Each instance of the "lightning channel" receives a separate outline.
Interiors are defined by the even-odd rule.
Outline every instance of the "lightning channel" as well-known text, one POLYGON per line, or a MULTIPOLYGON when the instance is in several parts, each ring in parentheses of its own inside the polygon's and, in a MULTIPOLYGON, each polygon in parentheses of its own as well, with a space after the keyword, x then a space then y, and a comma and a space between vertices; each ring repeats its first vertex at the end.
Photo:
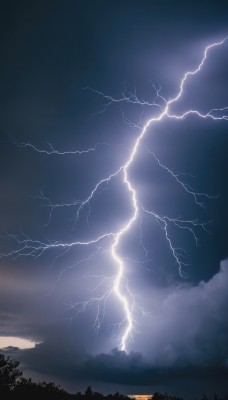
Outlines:
MULTIPOLYGON (((135 144, 125 165, 121 168, 123 171, 123 180, 130 194, 132 209, 132 216, 129 220, 116 235, 111 249, 111 253, 118 266, 118 272, 114 284, 114 291, 122 304, 125 313, 126 323, 126 327, 121 340, 121 350, 125 352, 128 340, 134 327, 132 314, 129 303, 126 297, 122 292, 120 288, 124 273, 124 262, 118 254, 117 249, 122 237, 126 234, 138 217, 139 211, 139 204, 136 191, 131 182, 128 176, 128 171, 136 156, 139 145, 153 123, 158 122, 166 118, 183 119, 190 114, 195 114, 199 117, 203 118, 222 119, 228 119, 226 114, 221 117, 217 117, 212 114, 215 109, 211 110, 206 114, 204 115, 197 111, 190 110, 181 115, 176 116, 176 115, 170 113, 170 106, 180 100, 184 90, 185 83, 189 77, 197 74, 203 67, 207 58, 209 50, 217 46, 221 46, 228 39, 226 38, 221 41, 213 43, 205 48, 203 57, 197 68, 192 71, 187 71, 181 81, 177 95, 169 100, 165 102, 165 109, 156 117, 150 118, 145 124, 136 140, 135 144)), ((168 217, 162 217, 155 213, 144 208, 143 211, 153 215, 160 224, 165 233, 166 238, 174 258, 178 266, 180 275, 182 276, 182 266, 186 265, 180 260, 180 256, 174 247, 168 233, 168 221, 172 222, 168 217)), ((160 166, 167 169, 167 170, 172 176, 182 187, 185 191, 193 196, 196 204, 202 206, 202 203, 198 201, 198 197, 203 194, 194 192, 192 188, 183 183, 172 171, 164 166, 154 155, 160 166)), ((123 98, 124 96, 117 100, 115 100, 109 96, 108 97, 100 93, 104 97, 108 100, 108 106, 112 102, 118 101, 137 102, 136 96, 123 98)), ((173 219, 172 221, 183 229, 183 220, 173 219)), ((192 228, 188 226, 184 228, 189 230, 193 233, 192 228)), ((225 107, 218 111, 226 111, 228 107, 225 107)), ((193 221, 191 225, 195 225, 199 223, 193 221)), ((141 100, 138 104, 142 105, 141 100)), ((197 242, 195 234, 194 237, 197 242)), ((208 195, 203 196, 210 197, 208 195)))
MULTIPOLYGON (((108 107, 115 103, 127 103, 144 107, 154 107, 159 109, 159 113, 146 121, 143 126, 141 116, 139 124, 132 123, 123 115, 124 122, 133 127, 138 128, 139 132, 125 162, 108 176, 103 178, 97 183, 84 200, 78 200, 71 203, 54 204, 45 196, 41 194, 40 198, 47 202, 46 206, 50 208, 49 223, 54 209, 62 207, 76 207, 76 221, 80 219, 82 209, 88 205, 90 211, 90 204, 98 192, 114 178, 121 179, 128 193, 131 207, 131 215, 116 232, 106 232, 88 241, 62 242, 47 242, 37 241, 25 236, 21 238, 11 234, 11 238, 17 243, 17 248, 7 253, 1 254, 1 256, 10 256, 14 258, 28 256, 39 257, 49 250, 58 249, 65 252, 69 249, 78 246, 92 246, 104 241, 108 241, 107 248, 116 267, 116 273, 114 277, 102 276, 100 283, 94 289, 101 287, 107 280, 111 282, 111 288, 107 290, 100 296, 95 296, 82 302, 73 302, 67 305, 77 315, 85 310, 94 303, 98 304, 95 325, 98 330, 105 316, 106 304, 111 295, 115 295, 121 306, 124 316, 123 320, 119 325, 122 329, 119 346, 122 351, 126 351, 129 343, 133 337, 133 333, 136 329, 136 323, 134 318, 135 296, 129 288, 129 284, 126 276, 125 259, 119 254, 119 248, 124 237, 139 219, 141 212, 154 218, 164 233, 167 244, 178 268, 181 277, 185 277, 184 269, 187 265, 183 258, 183 249, 177 249, 173 244, 169 231, 169 226, 173 224, 176 228, 188 230, 192 235, 197 245, 199 240, 194 229, 198 227, 206 231, 208 223, 202 223, 197 220, 186 220, 180 217, 174 218, 161 215, 152 210, 147 209, 138 199, 137 192, 129 176, 129 171, 137 156, 138 150, 143 140, 155 124, 165 119, 182 120, 192 115, 198 118, 217 120, 228 120, 228 106, 221 108, 213 108, 206 113, 202 113, 194 108, 179 114, 172 113, 171 106, 179 102, 185 90, 185 85, 188 79, 197 75, 203 68, 209 56, 210 52, 227 41, 227 37, 222 40, 211 44, 206 47, 200 62, 194 70, 186 72, 180 82, 176 95, 167 101, 160 93, 161 88, 157 89, 153 84, 155 92, 155 99, 151 102, 140 98, 135 91, 128 93, 123 92, 118 99, 93 89, 86 88, 103 98, 105 102, 102 112, 108 107)), ((167 172, 172 179, 192 198, 197 206, 204 207, 204 200, 216 197, 203 193, 197 192, 182 179, 181 174, 176 173, 161 162, 154 152, 150 151, 160 168, 167 172)), ((29 148, 37 152, 49 155, 86 154, 96 150, 98 146, 109 145, 103 141, 86 150, 68 151, 64 152, 58 151, 49 143, 47 149, 41 149, 29 143, 15 144, 19 147, 29 148)), ((59 276, 54 285, 52 291, 59 283, 63 273, 85 261, 89 261, 92 255, 66 268, 59 276)))

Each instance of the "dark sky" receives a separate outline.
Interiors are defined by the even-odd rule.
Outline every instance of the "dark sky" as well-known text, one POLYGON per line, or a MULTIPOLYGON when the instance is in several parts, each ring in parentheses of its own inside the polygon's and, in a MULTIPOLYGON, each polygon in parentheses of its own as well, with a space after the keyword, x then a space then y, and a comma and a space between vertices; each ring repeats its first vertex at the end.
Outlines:
MULTIPOLYGON (((227 394, 228 368, 228 307, 227 169, 228 121, 191 115, 181 120, 166 118, 150 125, 128 170, 128 178, 135 190, 140 211, 137 219, 119 242, 118 254, 124 262, 124 276, 120 286, 129 303, 134 325, 132 340, 127 341, 126 352, 121 351, 121 339, 127 325, 121 302, 112 290, 118 267, 111 254, 114 237, 109 237, 90 245, 63 247, 76 242, 87 242, 107 233, 120 231, 132 217, 132 198, 121 173, 99 187, 91 201, 80 208, 80 202, 88 198, 98 182, 119 170, 127 161, 143 127, 150 118, 156 118, 164 109, 166 102, 178 95, 180 82, 186 71, 194 71, 200 63, 206 46, 224 39, 228 34, 227 18, 228 6, 222 1, 201 2, 131 1, 22 1, 1 1, 0 24, 0 111, 1 115, 0 184, 1 257, 0 262, 0 336, 18 337, 35 341, 38 345, 31 349, 7 348, 5 352, 21 362, 25 375, 38 379, 52 380, 73 392, 83 390, 89 385, 100 392, 145 393, 164 391, 189 398, 215 392, 227 394), (123 100, 110 102, 104 95, 123 100), (175 253, 181 262, 181 277, 175 253), (142 207, 153 212, 152 216, 142 211, 142 207), (92 149, 82 154, 68 153, 92 149), (168 219, 180 218, 175 224, 168 219), (155 87, 160 90, 157 97, 155 87)), ((183 95, 170 111, 177 116, 191 109, 205 115, 212 109, 221 109, 228 106, 228 39, 222 44, 211 49, 202 70, 185 82, 183 95)), ((225 110, 212 113, 216 119, 228 114, 225 110)))

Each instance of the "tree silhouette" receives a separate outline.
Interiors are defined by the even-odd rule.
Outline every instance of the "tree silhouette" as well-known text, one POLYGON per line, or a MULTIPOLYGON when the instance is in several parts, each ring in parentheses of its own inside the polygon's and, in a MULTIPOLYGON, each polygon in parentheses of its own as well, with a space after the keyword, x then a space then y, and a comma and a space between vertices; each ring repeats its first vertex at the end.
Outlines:
POLYGON ((91 387, 92 386, 88 386, 85 392, 85 395, 86 399, 92 399, 93 395, 93 393, 91 387))
POLYGON ((153 400, 184 400, 181 397, 169 395, 166 391, 164 394, 157 392, 156 391, 152 397, 153 400))
POLYGON ((71 395, 69 394, 61 388, 53 383, 54 382, 48 382, 44 381, 36 383, 31 380, 31 378, 27 379, 25 378, 21 378, 19 382, 17 384, 14 391, 14 394, 18 396, 16 398, 31 399, 35 400, 36 398, 40 400, 42 397, 51 400, 60 400, 67 399, 71 397, 71 395))
POLYGON ((17 361, 13 361, 8 357, 6 357, 2 354, 0 354, 0 391, 5 394, 8 393, 13 390, 16 386, 18 379, 22 376, 22 372, 18 369, 18 367, 20 363, 17 361))

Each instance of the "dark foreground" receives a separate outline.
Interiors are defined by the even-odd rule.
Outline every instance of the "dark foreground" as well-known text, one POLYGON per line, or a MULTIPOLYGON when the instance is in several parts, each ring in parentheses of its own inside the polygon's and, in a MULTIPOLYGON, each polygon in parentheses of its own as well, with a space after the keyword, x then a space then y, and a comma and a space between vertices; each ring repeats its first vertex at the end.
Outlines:
MULTIPOLYGON (((127 396, 119 393, 104 395, 97 392, 93 392, 90 386, 86 389, 85 393, 80 392, 73 394, 66 391, 52 382, 48 382, 44 381, 40 382, 33 382, 31 378, 24 378, 22 373, 18 367, 20 363, 17 361, 10 360, 10 358, 0 354, 0 400, 28 399, 35 400, 37 399, 42 400, 68 400, 72 399, 77 400, 132 400, 127 396)), ((157 392, 150 398, 154 400, 183 400, 185 399, 165 393, 159 393, 157 392)), ((195 400, 228 400, 228 395, 226 395, 222 398, 215 394, 211 397, 207 397, 205 394, 201 399, 192 399, 195 400)))

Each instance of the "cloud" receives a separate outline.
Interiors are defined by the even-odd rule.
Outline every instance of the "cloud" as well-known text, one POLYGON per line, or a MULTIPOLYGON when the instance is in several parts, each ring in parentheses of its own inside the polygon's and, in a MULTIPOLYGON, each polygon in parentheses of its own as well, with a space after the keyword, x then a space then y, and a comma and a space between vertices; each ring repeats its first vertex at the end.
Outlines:
MULTIPOLYGON (((174 365, 183 366, 192 366, 203 365, 208 366, 216 364, 224 365, 228 354, 228 319, 227 314, 228 294, 227 290, 228 280, 228 259, 221 262, 220 270, 212 279, 207 282, 202 281, 196 286, 178 286, 167 289, 156 290, 155 294, 151 293, 149 302, 151 306, 152 314, 151 320, 147 319, 143 334, 143 344, 141 350, 152 364, 160 366, 170 366, 174 365)), ((139 345, 140 337, 135 345, 139 345)))
POLYGON ((136 337, 135 348, 141 349, 138 353, 133 351, 128 354, 115 349, 111 352, 93 355, 86 353, 86 344, 84 339, 78 331, 69 326, 54 325, 48 329, 43 327, 44 342, 38 345, 33 349, 17 350, 17 359, 22 360, 23 368, 53 377, 58 381, 77 382, 99 382, 132 386, 176 384, 180 381, 199 379, 206 382, 219 382, 227 377, 228 341, 228 318, 227 314, 228 294, 227 290, 228 282, 228 259, 221 263, 220 271, 208 282, 200 282, 198 286, 181 285, 170 288, 156 289, 148 301, 151 305, 152 317, 145 320, 143 334, 136 337))

